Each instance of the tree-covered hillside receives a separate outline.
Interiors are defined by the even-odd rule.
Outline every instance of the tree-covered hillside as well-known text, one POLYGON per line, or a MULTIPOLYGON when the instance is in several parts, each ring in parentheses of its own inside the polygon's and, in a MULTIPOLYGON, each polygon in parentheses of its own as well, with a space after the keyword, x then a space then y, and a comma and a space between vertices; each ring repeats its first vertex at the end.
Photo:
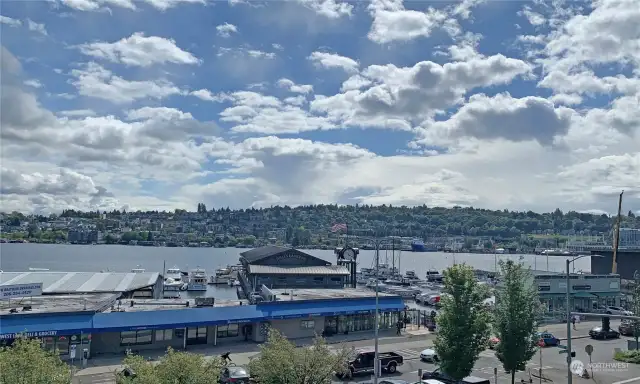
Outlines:
MULTIPOLYGON (((201 202, 196 213, 179 210, 169 212, 159 211, 102 211, 82 212, 67 209, 60 215, 26 217, 16 212, 4 214, 3 224, 16 225, 25 220, 40 222, 69 218, 81 218, 97 220, 115 220, 129 222, 144 218, 154 221, 173 221, 186 222, 192 225, 220 225, 224 227, 236 226, 260 237, 269 231, 285 229, 289 232, 302 229, 309 234, 327 233, 335 223, 346 223, 351 233, 380 233, 427 238, 446 236, 484 236, 512 238, 525 234, 596 235, 610 233, 616 217, 569 211, 565 213, 560 209, 547 213, 525 212, 456 207, 446 208, 421 206, 417 207, 316 205, 295 207, 281 206, 259 209, 231 210, 227 208, 209 209, 201 202)), ((623 216, 623 227, 640 228, 640 219, 630 211, 623 216)))

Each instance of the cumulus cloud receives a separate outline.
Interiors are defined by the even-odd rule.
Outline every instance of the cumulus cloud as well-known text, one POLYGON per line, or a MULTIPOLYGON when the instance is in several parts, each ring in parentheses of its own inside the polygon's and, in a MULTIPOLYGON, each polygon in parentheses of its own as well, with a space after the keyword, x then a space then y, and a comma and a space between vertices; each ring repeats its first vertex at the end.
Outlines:
POLYGON ((140 31, 113 43, 97 42, 81 45, 78 47, 83 54, 96 58, 127 65, 146 67, 156 64, 174 63, 177 64, 197 64, 201 62, 190 53, 183 50, 177 46, 175 40, 154 36, 146 36, 140 31))

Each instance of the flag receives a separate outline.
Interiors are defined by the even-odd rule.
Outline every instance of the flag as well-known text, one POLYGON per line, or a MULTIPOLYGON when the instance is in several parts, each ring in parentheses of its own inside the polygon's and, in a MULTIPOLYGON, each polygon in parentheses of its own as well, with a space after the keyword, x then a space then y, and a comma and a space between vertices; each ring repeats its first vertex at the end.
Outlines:
POLYGON ((331 228, 331 232, 335 232, 343 230, 346 231, 348 227, 347 226, 346 224, 334 224, 331 228))

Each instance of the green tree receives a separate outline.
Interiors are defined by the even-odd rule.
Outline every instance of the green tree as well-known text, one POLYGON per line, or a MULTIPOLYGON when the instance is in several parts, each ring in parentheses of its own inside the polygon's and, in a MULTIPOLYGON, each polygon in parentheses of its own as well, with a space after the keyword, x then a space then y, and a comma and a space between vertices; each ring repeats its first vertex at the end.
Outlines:
POLYGON ((529 269, 522 264, 510 260, 500 262, 502 280, 501 285, 496 293, 496 302, 493 325, 496 335, 500 341, 496 347, 496 355, 503 365, 505 371, 511 374, 511 382, 515 384, 515 375, 518 370, 524 370, 526 363, 533 357, 537 350, 536 323, 540 313, 540 308, 537 289, 532 283, 533 278, 529 269))
POLYGON ((46 351, 41 348, 40 340, 18 337, 11 347, 4 347, 0 348, 0 384, 69 384, 71 381, 71 371, 68 365, 61 361, 58 355, 51 352, 46 351))
POLYGON ((116 375, 116 384, 204 384, 217 383, 223 366, 220 358, 216 357, 206 357, 202 354, 198 354, 185 352, 177 352, 170 348, 164 356, 156 363, 150 362, 140 355, 131 355, 126 357, 124 361, 124 366, 135 373, 135 377, 126 377, 121 371, 116 375))
POLYGON ((260 347, 261 353, 249 363, 249 371, 251 375, 262 384, 330 384, 335 374, 345 372, 348 353, 348 349, 342 348, 337 351, 331 351, 323 338, 317 336, 312 346, 299 349, 276 330, 270 329, 268 341, 260 347))
POLYGON ((486 287, 477 283, 472 268, 464 264, 457 264, 444 271, 444 287, 441 302, 442 307, 436 321, 438 328, 436 339, 434 343, 440 362, 440 369, 455 380, 461 380, 465 377, 469 376, 480 354, 485 348, 488 341, 490 330, 490 314, 484 303, 487 293, 486 287))

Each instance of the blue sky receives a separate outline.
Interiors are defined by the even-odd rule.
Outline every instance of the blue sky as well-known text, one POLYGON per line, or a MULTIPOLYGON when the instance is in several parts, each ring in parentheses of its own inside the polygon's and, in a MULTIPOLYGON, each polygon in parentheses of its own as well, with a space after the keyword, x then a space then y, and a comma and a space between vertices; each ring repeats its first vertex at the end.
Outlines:
POLYGON ((3 119, 5 153, 16 154, 3 163, 3 178, 17 184, 2 191, 12 209, 49 211, 69 207, 189 208, 199 202, 240 207, 279 204, 339 203, 469 205, 498 208, 550 210, 558 206, 566 209, 608 211, 616 189, 632 189, 630 204, 638 204, 638 134, 639 56, 633 49, 640 14, 629 0, 590 2, 442 1, 433 2, 306 0, 252 2, 189 0, 71 0, 42 2, 20 1, 2 3, 2 45, 20 67, 8 72, 17 110, 43 119, 3 119), (33 96, 39 104, 19 104, 33 96), (43 188, 53 182, 68 188, 43 188), (546 185, 563 185, 549 191, 546 185))

